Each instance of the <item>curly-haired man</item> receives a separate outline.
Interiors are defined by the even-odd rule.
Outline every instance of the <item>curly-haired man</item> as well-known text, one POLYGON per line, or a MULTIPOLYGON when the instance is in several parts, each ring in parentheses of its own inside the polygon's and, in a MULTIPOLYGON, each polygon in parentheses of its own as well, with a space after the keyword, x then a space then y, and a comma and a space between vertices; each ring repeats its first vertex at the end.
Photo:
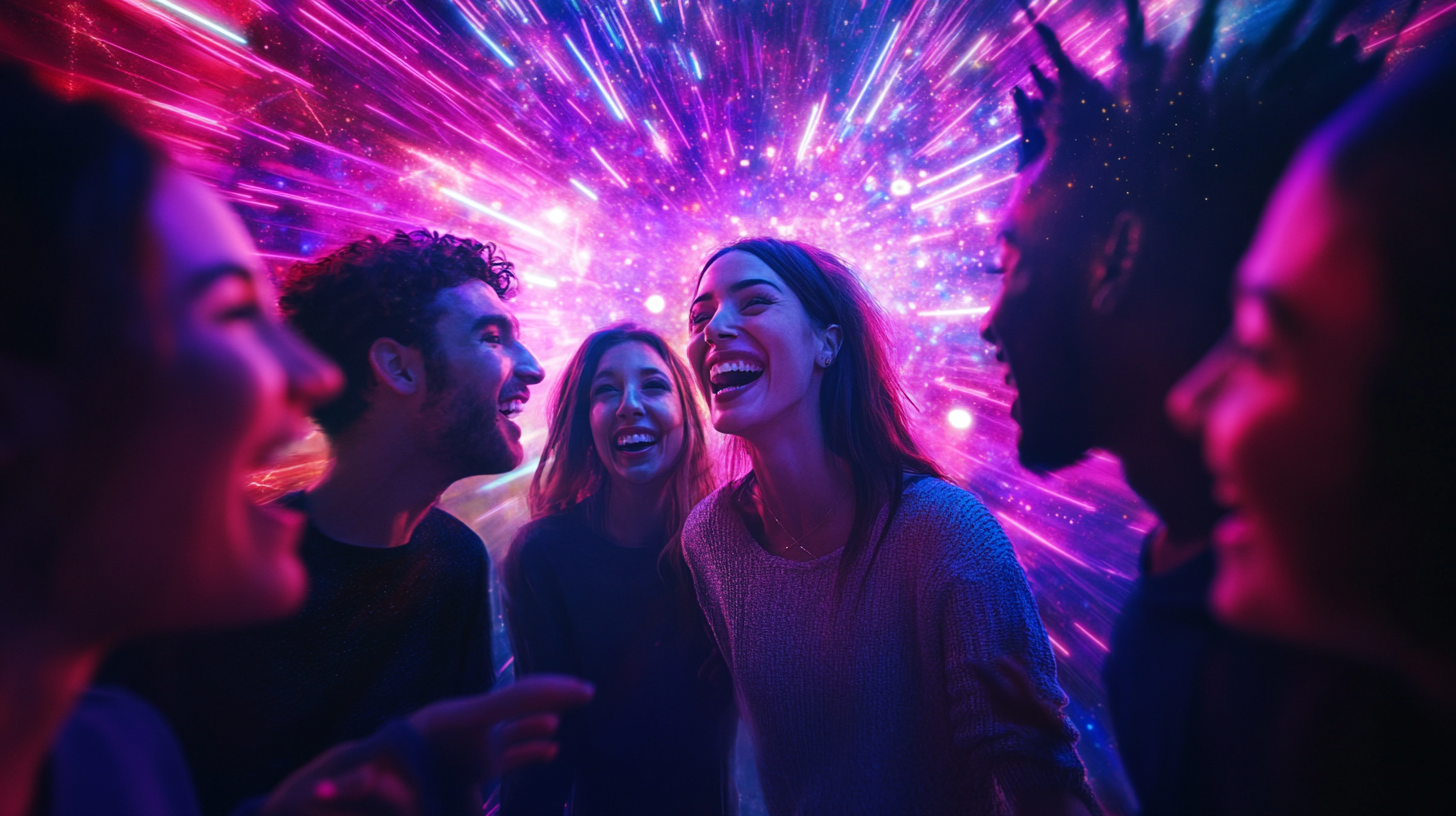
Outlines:
POLYGON ((180 733, 205 811, 228 813, 241 801, 268 791, 293 769, 332 745, 368 735, 385 723, 439 699, 487 691, 494 683, 489 557, 476 533, 434 505, 445 488, 462 477, 510 471, 521 463, 520 428, 512 421, 544 373, 520 340, 518 323, 505 303, 515 284, 511 265, 488 243, 420 231, 355 241, 314 262, 296 264, 280 280, 280 307, 287 321, 336 361, 348 381, 340 396, 314 413, 332 445, 333 464, 322 484, 286 499, 307 511, 310 523, 300 550, 312 582, 305 609, 287 622, 256 629, 140 647, 118 664, 120 675, 161 707, 180 733))

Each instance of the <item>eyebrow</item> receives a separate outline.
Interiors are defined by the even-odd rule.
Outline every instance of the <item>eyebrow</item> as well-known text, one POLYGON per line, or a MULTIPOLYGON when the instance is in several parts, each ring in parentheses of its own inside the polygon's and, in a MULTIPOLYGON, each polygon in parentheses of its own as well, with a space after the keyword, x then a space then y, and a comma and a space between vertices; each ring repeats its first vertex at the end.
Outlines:
POLYGON ((471 335, 490 326, 494 326, 507 330, 516 335, 520 335, 519 321, 512 315, 484 315, 477 319, 473 324, 470 331, 471 335))
MULTIPOLYGON (((671 377, 663 370, 655 366, 643 366, 638 369, 638 374, 650 375, 654 374, 666 377, 671 381, 671 377)), ((606 369, 599 369, 593 378, 592 383, 598 379, 610 375, 610 371, 606 369)))
POLYGON ((189 300, 199 297, 220 280, 231 277, 241 279, 250 286, 256 287, 253 273, 241 265, 234 262, 224 262, 203 269, 189 277, 183 286, 184 297, 189 300))
MULTIPOLYGON (((728 292, 731 294, 753 286, 764 285, 771 287, 782 293, 783 289, 779 286, 771 281, 764 279, 753 278, 736 282, 728 287, 728 292)), ((712 297, 712 292, 702 294, 693 301, 693 305, 703 301, 712 297)))

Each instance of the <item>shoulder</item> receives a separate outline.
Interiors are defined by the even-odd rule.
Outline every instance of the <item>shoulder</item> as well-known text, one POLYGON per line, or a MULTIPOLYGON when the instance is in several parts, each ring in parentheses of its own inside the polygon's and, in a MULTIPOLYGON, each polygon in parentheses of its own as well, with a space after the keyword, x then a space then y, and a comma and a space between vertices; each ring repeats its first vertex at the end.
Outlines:
POLYGON ((83 733, 96 734, 108 733, 123 737, 129 734, 144 735, 166 735, 170 740, 171 729, 159 712, 142 698, 120 687, 107 685, 96 685, 87 689, 78 702, 63 731, 63 738, 83 733))
POLYGON ((721 538, 729 532, 737 520, 736 516, 738 511, 734 505, 735 493, 738 486, 738 481, 731 481, 711 493, 694 507, 685 521, 682 535, 685 547, 690 547, 721 538))
POLYGON ((54 814, 147 813, 180 815, 197 813, 196 799, 181 750, 169 725, 153 707, 135 695, 117 687, 93 686, 84 694, 58 736, 51 753, 54 814))
POLYGON ((995 563, 1014 558, 1014 554, 1002 528, 996 518, 974 494, 954 484, 933 477, 922 477, 907 486, 890 532, 890 537, 914 541, 919 557, 954 572, 981 571, 995 563))
POLYGON ((927 529, 938 529, 950 533, 980 536, 1002 536, 999 523, 978 497, 963 488, 941 479, 926 476, 917 478, 906 486, 896 520, 896 525, 927 529))
POLYGON ((452 572, 459 572, 473 568, 490 570, 490 556, 484 542, 474 530, 452 514, 436 506, 432 508, 421 521, 410 540, 410 546, 420 548, 415 557, 425 558, 434 563, 447 564, 452 572))

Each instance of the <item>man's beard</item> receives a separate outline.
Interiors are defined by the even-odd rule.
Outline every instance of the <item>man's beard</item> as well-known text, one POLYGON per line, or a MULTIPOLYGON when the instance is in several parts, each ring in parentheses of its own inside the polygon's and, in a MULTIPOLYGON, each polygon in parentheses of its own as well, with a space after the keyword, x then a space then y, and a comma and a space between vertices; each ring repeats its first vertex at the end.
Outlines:
POLYGON ((431 456, 444 465, 453 479, 508 472, 519 464, 520 452, 507 437, 504 418, 500 415, 498 403, 489 401, 479 391, 457 387, 452 377, 431 377, 440 387, 433 390, 424 407, 430 414, 426 427, 427 438, 425 444, 431 456))

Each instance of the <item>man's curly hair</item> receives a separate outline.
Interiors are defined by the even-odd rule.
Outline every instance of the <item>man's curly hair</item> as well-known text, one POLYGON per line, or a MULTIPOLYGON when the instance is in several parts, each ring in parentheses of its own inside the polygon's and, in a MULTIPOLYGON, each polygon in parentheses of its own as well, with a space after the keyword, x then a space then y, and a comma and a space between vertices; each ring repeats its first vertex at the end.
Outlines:
POLYGON ((435 324, 441 314, 434 301, 438 292, 476 280, 484 281, 504 300, 515 294, 514 266, 502 256, 494 244, 423 230, 397 231, 385 242, 373 235, 348 244, 317 261, 296 263, 281 277, 279 305, 288 322, 333 359, 344 371, 347 381, 340 397, 315 411, 314 417, 329 436, 336 438, 366 413, 375 378, 368 361, 368 351, 377 338, 388 337, 424 353, 429 388, 436 391, 447 377, 439 356, 435 324))

